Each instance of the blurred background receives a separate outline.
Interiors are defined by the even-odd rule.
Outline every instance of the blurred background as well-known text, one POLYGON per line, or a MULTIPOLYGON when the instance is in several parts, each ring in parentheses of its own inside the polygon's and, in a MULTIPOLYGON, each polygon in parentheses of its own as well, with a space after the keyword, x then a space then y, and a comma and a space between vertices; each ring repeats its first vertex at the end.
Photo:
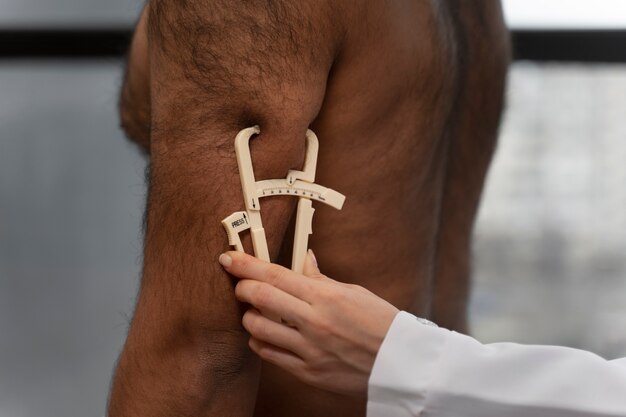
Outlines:
MULTIPOLYGON (((109 382, 117 354, 121 348, 139 280, 141 253, 141 222, 145 197, 144 173, 146 161, 122 136, 116 114, 117 97, 122 78, 124 46, 141 7, 141 0, 0 0, 0 417, 79 417, 104 415, 109 382)), ((477 225, 474 252, 474 282, 470 314, 473 333, 482 342, 503 341, 564 345, 592 350, 608 358, 626 356, 626 3, 620 0, 505 0, 506 17, 514 33, 516 61, 509 72, 508 101, 498 150, 491 169, 477 225)))

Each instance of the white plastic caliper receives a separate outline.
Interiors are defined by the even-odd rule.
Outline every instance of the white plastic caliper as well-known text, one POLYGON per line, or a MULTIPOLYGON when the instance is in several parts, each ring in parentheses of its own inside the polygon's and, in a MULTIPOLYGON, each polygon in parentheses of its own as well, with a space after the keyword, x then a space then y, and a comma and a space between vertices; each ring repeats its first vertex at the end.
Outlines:
POLYGON ((228 236, 229 244, 239 251, 244 251, 239 234, 245 230, 250 229, 254 253, 257 258, 270 262, 269 254, 260 212, 261 208, 259 198, 274 196, 290 196, 299 198, 298 202, 291 270, 302 273, 305 258, 308 244, 308 238, 312 231, 312 218, 315 211, 312 207, 312 200, 319 201, 340 210, 345 200, 345 196, 333 190, 314 183, 319 145, 316 135, 309 129, 306 134, 306 155, 303 170, 290 170, 285 179, 255 180, 249 145, 252 136, 260 133, 260 128, 256 126, 242 130, 235 138, 235 149, 245 202, 246 210, 233 213, 222 221, 228 236))

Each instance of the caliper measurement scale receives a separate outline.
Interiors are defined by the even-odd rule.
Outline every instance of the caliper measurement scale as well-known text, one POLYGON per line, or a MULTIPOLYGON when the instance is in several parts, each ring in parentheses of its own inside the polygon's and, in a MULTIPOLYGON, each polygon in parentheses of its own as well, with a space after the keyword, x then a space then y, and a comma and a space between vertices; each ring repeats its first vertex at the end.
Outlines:
POLYGON ((235 150, 245 203, 246 211, 235 212, 222 221, 228 236, 229 244, 239 251, 244 251, 239 235, 242 231, 250 229, 255 257, 270 262, 269 254, 260 211, 259 199, 272 196, 290 196, 299 198, 298 202, 291 270, 302 273, 308 244, 308 237, 312 232, 312 218, 315 211, 312 207, 312 200, 318 201, 340 210, 345 200, 345 196, 333 190, 314 183, 319 145, 316 135, 309 129, 306 134, 306 155, 303 170, 290 170, 285 179, 255 180, 249 145, 251 137, 260 133, 260 127, 256 126, 242 130, 235 139, 235 150))

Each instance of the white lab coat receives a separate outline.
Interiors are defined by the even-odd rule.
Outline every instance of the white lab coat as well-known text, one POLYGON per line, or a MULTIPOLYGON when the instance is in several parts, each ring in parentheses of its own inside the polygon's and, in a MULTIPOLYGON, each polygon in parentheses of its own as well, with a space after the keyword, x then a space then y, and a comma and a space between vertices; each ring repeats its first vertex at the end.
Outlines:
POLYGON ((590 417, 626 417, 626 358, 609 362, 589 352, 564 347, 523 345, 508 343, 482 344, 468 336, 419 322, 415 316, 401 311, 394 320, 377 356, 369 381, 367 417, 590 417))

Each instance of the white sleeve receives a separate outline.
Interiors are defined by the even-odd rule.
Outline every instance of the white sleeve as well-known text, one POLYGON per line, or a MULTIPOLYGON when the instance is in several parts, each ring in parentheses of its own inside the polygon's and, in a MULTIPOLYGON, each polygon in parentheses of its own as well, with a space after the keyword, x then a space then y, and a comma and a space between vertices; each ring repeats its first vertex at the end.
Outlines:
POLYGON ((415 316, 401 311, 394 320, 377 356, 369 381, 367 417, 503 417, 626 417, 626 358, 610 362, 589 352, 563 347, 522 345, 510 343, 482 344, 468 336, 420 323, 415 316))

